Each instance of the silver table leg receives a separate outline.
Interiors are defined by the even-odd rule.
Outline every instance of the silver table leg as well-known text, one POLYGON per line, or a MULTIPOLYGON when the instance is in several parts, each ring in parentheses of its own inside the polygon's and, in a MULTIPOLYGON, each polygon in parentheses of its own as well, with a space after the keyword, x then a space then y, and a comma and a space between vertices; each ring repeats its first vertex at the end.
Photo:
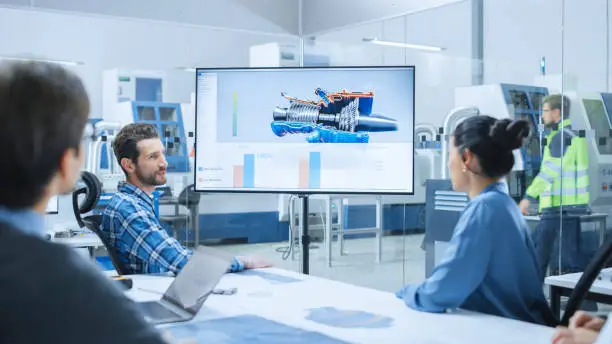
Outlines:
POLYGON ((196 205, 191 207, 191 217, 194 231, 195 239, 194 247, 198 246, 200 242, 199 241, 199 207, 200 206, 196 205))
POLYGON ((383 211, 382 198, 377 196, 376 203, 376 237, 375 241, 376 245, 375 249, 376 255, 376 262, 379 263, 381 262, 382 248, 383 224, 383 211))
POLYGON ((324 237, 325 243, 327 264, 330 268, 332 265, 332 243, 333 239, 332 228, 332 210, 333 200, 331 196, 328 196, 326 200, 326 214, 324 227, 325 229, 325 233, 324 237))
POLYGON ((599 222, 599 236, 600 246, 604 244, 606 238, 606 234, 607 226, 606 216, 603 216, 599 222))
POLYGON ((343 255, 347 255, 347 253, 345 249, 344 232, 344 199, 340 198, 342 199, 339 199, 338 212, 338 228, 337 233, 340 250, 340 255, 345 256, 343 255))

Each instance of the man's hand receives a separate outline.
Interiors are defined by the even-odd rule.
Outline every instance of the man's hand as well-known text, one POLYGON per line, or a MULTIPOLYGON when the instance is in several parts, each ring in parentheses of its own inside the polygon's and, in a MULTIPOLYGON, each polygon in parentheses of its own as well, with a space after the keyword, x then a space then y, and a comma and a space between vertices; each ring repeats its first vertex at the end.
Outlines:
POLYGON ((560 327, 555 333, 552 340, 552 344, 592 344, 596 341, 599 334, 597 331, 590 330, 585 328, 571 329, 560 327))
POLYGON ((520 209, 522 214, 524 215, 528 215, 529 211, 530 202, 528 199, 524 199, 520 201, 519 206, 520 209))
POLYGON ((248 269, 252 269, 265 268, 272 267, 272 264, 258 257, 238 257, 239 260, 244 263, 244 266, 245 270, 248 269))
POLYGON ((591 315, 583 311, 578 311, 570 318, 569 327, 570 329, 574 329, 583 328, 599 332, 604 325, 605 324, 605 320, 601 318, 591 315))

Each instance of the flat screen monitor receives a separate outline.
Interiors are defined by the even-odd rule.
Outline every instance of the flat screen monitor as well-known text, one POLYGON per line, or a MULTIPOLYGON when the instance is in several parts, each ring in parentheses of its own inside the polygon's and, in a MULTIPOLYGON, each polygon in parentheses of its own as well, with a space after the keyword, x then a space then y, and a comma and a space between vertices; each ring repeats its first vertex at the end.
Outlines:
POLYGON ((196 120, 195 191, 216 192, 256 192, 314 194, 413 194, 414 172, 414 113, 415 75, 414 67, 357 67, 196 69, 196 120))
POLYGON ((53 196, 49 200, 45 210, 46 214, 58 214, 59 210, 59 200, 58 196, 53 196))

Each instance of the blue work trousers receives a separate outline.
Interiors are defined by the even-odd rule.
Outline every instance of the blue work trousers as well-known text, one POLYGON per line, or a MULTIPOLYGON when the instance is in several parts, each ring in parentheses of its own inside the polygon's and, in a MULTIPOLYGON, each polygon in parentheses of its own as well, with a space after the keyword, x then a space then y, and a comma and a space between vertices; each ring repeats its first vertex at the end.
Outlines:
POLYGON ((541 279, 543 280, 549 267, 551 275, 555 275, 578 272, 583 272, 592 256, 597 249, 597 243, 592 242, 589 237, 585 237, 581 231, 580 216, 569 214, 558 215, 544 214, 541 219, 532 236, 537 253, 540 266, 541 279))

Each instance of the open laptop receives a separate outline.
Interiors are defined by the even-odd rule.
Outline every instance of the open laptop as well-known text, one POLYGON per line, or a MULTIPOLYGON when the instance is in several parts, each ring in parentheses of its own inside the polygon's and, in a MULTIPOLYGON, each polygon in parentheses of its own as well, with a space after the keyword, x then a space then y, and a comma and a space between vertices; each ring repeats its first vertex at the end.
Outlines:
POLYGON ((234 257, 222 251, 203 246, 198 246, 191 257, 163 295, 162 300, 156 301, 138 302, 138 306, 148 322, 155 324, 159 324, 186 321, 193 319, 224 274, 226 273, 234 257))

